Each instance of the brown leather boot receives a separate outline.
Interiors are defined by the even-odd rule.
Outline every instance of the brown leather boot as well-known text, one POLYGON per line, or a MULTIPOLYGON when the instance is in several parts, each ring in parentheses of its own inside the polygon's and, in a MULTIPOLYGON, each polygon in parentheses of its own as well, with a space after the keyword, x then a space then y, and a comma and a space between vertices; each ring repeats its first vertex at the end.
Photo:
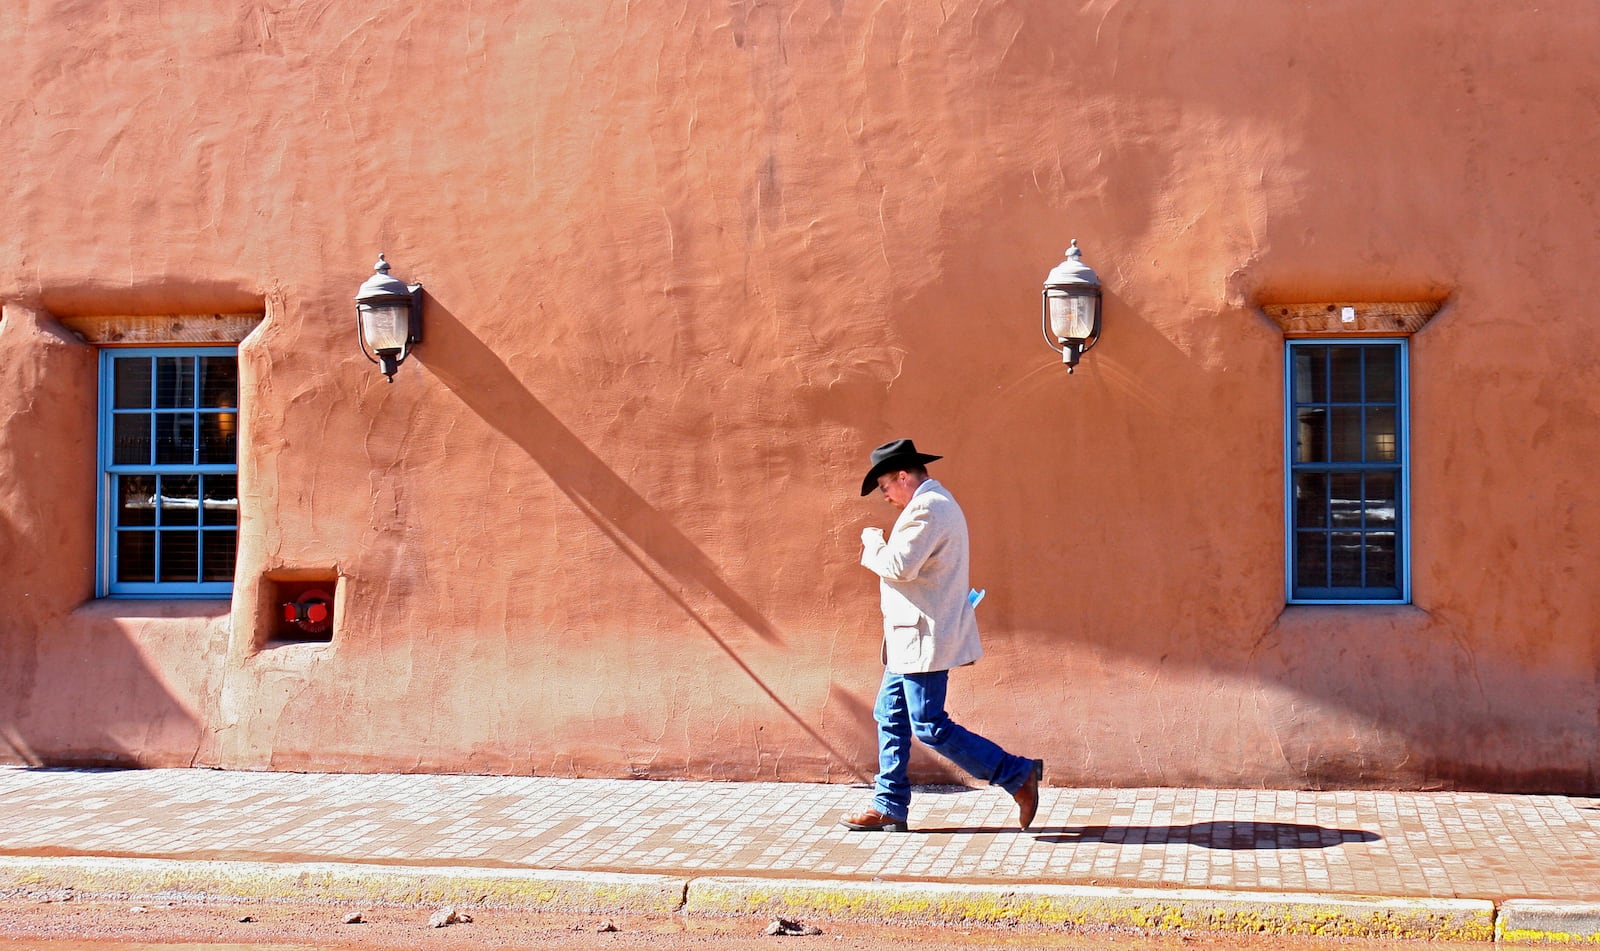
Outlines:
POLYGON ((1038 789, 1043 776, 1044 764, 1042 760, 1034 760, 1034 768, 1027 781, 1012 795, 1019 808, 1019 827, 1024 830, 1028 829, 1036 816, 1038 805, 1038 789))
POLYGON ((905 821, 893 819, 873 809, 868 809, 858 814, 847 816, 841 819, 840 824, 849 829, 857 831, 874 831, 907 832, 907 825, 905 821))

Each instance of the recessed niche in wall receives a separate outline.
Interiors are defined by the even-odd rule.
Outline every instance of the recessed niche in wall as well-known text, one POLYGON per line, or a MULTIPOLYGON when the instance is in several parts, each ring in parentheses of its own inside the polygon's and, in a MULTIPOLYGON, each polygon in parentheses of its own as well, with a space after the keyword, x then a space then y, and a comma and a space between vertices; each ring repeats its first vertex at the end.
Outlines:
POLYGON ((267 573, 262 584, 266 614, 260 629, 267 632, 266 645, 294 643, 332 643, 337 626, 336 608, 339 580, 336 572, 285 571, 267 573))

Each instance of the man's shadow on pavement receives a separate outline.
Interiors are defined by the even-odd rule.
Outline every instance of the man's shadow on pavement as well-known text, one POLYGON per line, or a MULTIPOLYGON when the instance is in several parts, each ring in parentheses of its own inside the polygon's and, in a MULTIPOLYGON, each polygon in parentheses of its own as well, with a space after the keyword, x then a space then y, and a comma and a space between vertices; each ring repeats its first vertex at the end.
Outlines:
POLYGON ((1379 841, 1382 836, 1366 830, 1333 828, 1295 823, 1240 821, 1213 821, 1177 826, 1072 826, 1037 828, 1025 831, 988 828, 916 828, 911 831, 921 834, 970 834, 1009 831, 1032 835, 1040 842, 1066 844, 1099 842, 1126 845, 1188 845, 1219 850, 1273 850, 1329 848, 1347 844, 1379 841))

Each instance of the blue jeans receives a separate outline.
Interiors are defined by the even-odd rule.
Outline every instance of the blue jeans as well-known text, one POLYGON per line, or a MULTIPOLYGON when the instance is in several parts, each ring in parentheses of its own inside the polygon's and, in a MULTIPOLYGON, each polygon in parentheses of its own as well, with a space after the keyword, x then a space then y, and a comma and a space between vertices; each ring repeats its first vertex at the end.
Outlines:
POLYGON ((993 742, 956 724, 944 710, 949 671, 899 675, 886 670, 874 711, 880 747, 880 770, 875 781, 874 810, 899 822, 906 819, 912 795, 907 776, 912 736, 977 778, 1002 787, 1013 794, 1025 784, 1034 770, 1034 760, 1009 754, 993 742))

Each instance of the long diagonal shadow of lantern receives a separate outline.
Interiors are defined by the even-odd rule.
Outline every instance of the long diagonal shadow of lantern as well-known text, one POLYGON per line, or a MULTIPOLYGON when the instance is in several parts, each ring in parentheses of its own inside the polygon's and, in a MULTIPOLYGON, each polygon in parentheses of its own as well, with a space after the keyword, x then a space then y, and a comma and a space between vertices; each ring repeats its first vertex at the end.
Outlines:
POLYGON ((413 357, 428 367, 464 404, 518 445, 547 472, 555 485, 632 561, 685 612, 768 698, 859 780, 867 778, 768 685, 679 589, 707 593, 764 640, 781 644, 779 631, 720 575, 709 557, 624 481, 527 390, 500 358, 432 297, 428 300, 430 328, 426 353, 419 349, 413 357))

